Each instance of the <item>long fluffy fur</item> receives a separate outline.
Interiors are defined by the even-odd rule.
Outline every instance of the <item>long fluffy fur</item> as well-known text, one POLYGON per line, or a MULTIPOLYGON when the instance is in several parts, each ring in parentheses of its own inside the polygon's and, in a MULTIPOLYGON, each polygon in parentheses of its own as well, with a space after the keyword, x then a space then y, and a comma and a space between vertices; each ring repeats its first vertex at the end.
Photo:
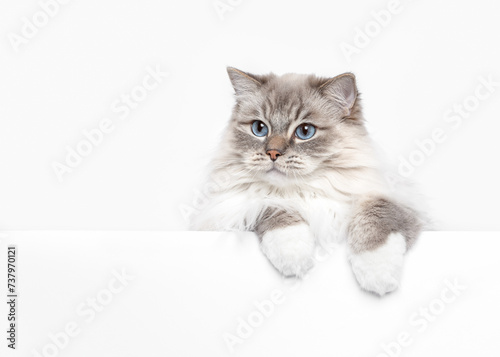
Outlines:
MULTIPOLYGON (((279 208, 300 214, 309 225, 319 243, 344 237, 348 218, 353 204, 359 197, 376 195, 395 197, 383 175, 378 158, 364 127, 360 101, 356 91, 356 100, 348 114, 344 115, 341 110, 346 104, 345 96, 337 87, 326 88, 332 80, 300 75, 286 75, 279 78, 273 75, 255 76, 239 71, 235 73, 229 72, 236 91, 236 103, 233 114, 217 154, 212 163, 209 184, 212 189, 202 210, 192 216, 191 228, 198 230, 253 230, 265 211, 270 208, 279 208), (319 158, 324 164, 305 174, 289 174, 287 179, 278 184, 262 177, 252 165, 251 152, 258 151, 250 141, 246 144, 245 126, 240 123, 247 118, 257 118, 274 115, 278 126, 287 121, 297 111, 292 100, 300 101, 302 110, 304 96, 313 109, 329 114, 337 129, 334 143, 329 145, 324 157, 319 158), (271 109, 266 101, 271 101, 271 109)), ((259 163, 259 154, 252 160, 259 163)))

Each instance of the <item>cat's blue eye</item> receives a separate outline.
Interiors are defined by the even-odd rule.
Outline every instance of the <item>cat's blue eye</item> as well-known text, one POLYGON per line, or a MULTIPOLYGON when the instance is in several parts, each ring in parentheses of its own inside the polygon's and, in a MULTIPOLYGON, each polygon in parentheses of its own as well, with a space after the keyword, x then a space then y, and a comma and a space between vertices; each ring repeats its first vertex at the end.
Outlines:
POLYGON ((267 135, 268 131, 268 127, 262 121, 258 120, 257 120, 252 123, 252 130, 253 134, 259 137, 262 137, 267 135))
POLYGON ((296 129, 295 133, 298 138, 302 140, 305 140, 309 139, 315 135, 316 129, 313 125, 304 123, 304 124, 299 125, 296 129))

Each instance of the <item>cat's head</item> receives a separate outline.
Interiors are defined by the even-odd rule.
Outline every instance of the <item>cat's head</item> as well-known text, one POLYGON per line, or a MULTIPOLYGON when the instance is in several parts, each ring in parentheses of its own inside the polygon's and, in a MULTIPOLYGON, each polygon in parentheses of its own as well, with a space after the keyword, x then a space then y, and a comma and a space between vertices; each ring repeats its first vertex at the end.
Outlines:
POLYGON ((273 75, 255 75, 229 67, 228 72, 235 91, 236 102, 226 139, 226 144, 223 155, 226 164, 231 166, 241 174, 258 181, 264 181, 276 185, 288 182, 297 182, 330 170, 344 170, 360 165, 362 139, 366 134, 363 124, 354 74, 347 73, 331 78, 320 78, 313 75, 286 74, 281 76, 273 75))

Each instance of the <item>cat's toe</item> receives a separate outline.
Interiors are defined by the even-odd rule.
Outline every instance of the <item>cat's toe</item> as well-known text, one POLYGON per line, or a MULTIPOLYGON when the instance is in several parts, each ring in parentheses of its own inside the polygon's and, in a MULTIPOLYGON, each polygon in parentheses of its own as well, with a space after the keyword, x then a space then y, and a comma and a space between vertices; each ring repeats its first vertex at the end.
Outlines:
POLYGON ((349 259, 351 263, 354 274, 360 286, 367 291, 373 292, 381 296, 398 289, 406 248, 405 238, 398 234, 391 234, 384 245, 374 250, 350 255, 349 259))
POLYGON ((273 262, 273 264, 284 276, 289 277, 303 277, 314 265, 314 259, 310 256, 306 256, 302 257, 292 256, 289 257, 285 256, 281 256, 279 261, 273 262))
POLYGON ((395 273, 390 271, 385 273, 377 272, 375 273, 369 270, 368 271, 362 268, 353 265, 353 271, 357 280, 359 284, 363 289, 377 294, 382 296, 397 289, 399 286, 399 279, 395 273))
POLYGON ((308 226, 304 224, 277 229, 267 232, 264 236, 262 240, 261 248, 264 253, 277 270, 285 276, 303 277, 314 265, 314 239, 310 231, 308 226))

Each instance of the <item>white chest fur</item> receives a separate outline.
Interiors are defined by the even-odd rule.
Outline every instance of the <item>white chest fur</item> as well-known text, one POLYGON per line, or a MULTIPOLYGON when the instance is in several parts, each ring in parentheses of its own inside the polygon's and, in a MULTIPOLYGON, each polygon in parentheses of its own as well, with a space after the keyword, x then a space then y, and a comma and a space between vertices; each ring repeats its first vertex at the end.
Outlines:
POLYGON ((208 199, 204 208, 197 214, 193 215, 192 224, 194 229, 231 231, 236 230, 253 230, 257 224, 263 212, 268 208, 278 208, 294 214, 300 215, 309 225, 313 234, 320 243, 340 238, 349 208, 348 204, 331 198, 319 196, 312 192, 297 191, 278 195, 270 193, 263 193, 260 189, 248 188, 247 190, 235 192, 234 190, 220 191, 208 199))

